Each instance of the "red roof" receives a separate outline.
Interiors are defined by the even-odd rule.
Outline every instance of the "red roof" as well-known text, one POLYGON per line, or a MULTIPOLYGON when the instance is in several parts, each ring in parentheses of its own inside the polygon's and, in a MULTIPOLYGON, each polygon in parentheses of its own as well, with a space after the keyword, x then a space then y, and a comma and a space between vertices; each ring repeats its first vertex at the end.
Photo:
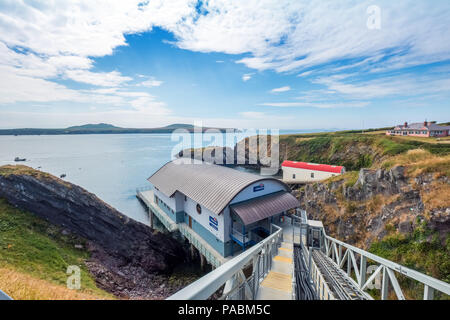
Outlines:
POLYGON ((344 168, 343 166, 337 166, 322 164, 307 163, 303 162, 289 161, 285 161, 282 163, 282 167, 287 167, 303 169, 318 171, 321 171, 335 173, 341 173, 344 168))

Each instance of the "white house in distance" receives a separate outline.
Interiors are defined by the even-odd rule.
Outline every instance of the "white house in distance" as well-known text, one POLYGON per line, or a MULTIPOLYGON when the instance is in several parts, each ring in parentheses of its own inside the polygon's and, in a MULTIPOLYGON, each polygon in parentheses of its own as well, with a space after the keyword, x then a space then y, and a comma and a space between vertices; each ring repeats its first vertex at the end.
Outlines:
POLYGON ((327 179, 333 176, 339 175, 345 173, 345 167, 341 166, 337 166, 331 165, 310 163, 293 161, 284 161, 282 164, 283 178, 283 182, 292 184, 295 183, 305 183, 319 181, 327 179))

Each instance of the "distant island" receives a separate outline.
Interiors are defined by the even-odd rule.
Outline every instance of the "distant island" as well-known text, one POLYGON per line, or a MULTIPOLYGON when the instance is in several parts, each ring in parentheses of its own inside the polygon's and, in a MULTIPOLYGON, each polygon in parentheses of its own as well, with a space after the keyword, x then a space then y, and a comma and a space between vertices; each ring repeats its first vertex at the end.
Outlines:
MULTIPOLYGON (((77 126, 73 126, 66 128, 57 129, 43 128, 29 128, 7 129, 0 129, 0 135, 55 135, 88 134, 143 134, 166 133, 171 133, 175 130, 179 129, 183 129, 189 132, 194 132, 196 126, 188 124, 172 124, 164 127, 150 128, 124 128, 104 123, 97 124, 88 124, 77 126)), ((225 132, 229 130, 236 132, 238 129, 226 128, 202 127, 203 132, 211 129, 218 130, 221 132, 225 132)))

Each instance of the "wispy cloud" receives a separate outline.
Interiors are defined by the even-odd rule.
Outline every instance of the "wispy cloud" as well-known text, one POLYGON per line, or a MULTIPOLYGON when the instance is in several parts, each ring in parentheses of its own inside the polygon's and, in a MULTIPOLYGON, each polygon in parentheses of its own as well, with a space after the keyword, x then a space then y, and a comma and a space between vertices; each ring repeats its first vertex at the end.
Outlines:
POLYGON ((162 85, 163 83, 163 81, 157 80, 153 78, 150 79, 145 81, 144 81, 138 84, 139 86, 150 87, 148 88, 154 87, 158 87, 162 85))
POLYGON ((291 87, 289 86, 282 86, 284 87, 276 88, 273 89, 269 92, 274 93, 279 93, 286 92, 291 90, 291 87))
POLYGON ((70 79, 78 82, 90 84, 97 86, 113 87, 132 80, 130 77, 122 76, 119 72, 115 71, 109 72, 93 72, 86 70, 79 69, 77 70, 68 70, 65 72, 65 76, 70 79))
POLYGON ((315 108, 327 109, 334 108, 361 108, 366 106, 370 103, 366 102, 358 102, 340 103, 336 102, 336 103, 313 102, 312 102, 265 102, 258 105, 271 107, 290 108, 308 108, 306 107, 315 108))
POLYGON ((251 79, 253 74, 251 73, 247 74, 245 74, 242 76, 242 80, 245 82, 246 82, 251 79))
MULTIPOLYGON (((100 70, 95 67, 96 58, 113 55, 118 47, 127 46, 126 35, 146 32, 158 27, 170 33, 174 39, 171 43, 176 47, 196 52, 240 55, 236 63, 253 70, 241 71, 243 82, 249 81, 257 70, 273 70, 279 73, 291 73, 312 82, 313 89, 294 101, 266 102, 262 106, 336 108, 365 106, 371 100, 402 95, 449 95, 450 84, 447 74, 418 76, 407 74, 400 75, 387 72, 404 72, 404 68, 450 61, 450 42, 448 36, 449 1, 404 0, 400 1, 377 0, 382 12, 382 29, 370 31, 366 26, 368 6, 374 3, 370 0, 355 1, 351 0, 314 2, 303 0, 294 1, 286 0, 210 1, 200 2, 193 0, 152 1, 132 0, 127 1, 91 0, 52 2, 35 0, 31 2, 19 1, 6 1, 0 9, 0 103, 73 101, 125 107, 130 112, 155 112, 162 115, 170 114, 169 106, 146 92, 149 88, 161 86, 163 82, 145 75, 130 76, 123 70, 100 70), (71 80, 83 84, 81 89, 64 80, 71 80), (352 74, 362 72, 373 78, 356 77, 352 74)), ((273 93, 286 92, 277 87, 273 93)))

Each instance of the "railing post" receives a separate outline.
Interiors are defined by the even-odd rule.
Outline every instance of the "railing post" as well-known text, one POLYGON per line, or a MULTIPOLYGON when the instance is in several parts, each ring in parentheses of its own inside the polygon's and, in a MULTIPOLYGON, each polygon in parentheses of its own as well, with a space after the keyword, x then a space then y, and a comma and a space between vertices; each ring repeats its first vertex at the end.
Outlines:
POLYGON ((383 267, 383 276, 382 281, 381 296, 381 300, 387 300, 388 296, 388 291, 389 279, 388 274, 386 268, 387 267, 383 267))
POLYGON ((347 249, 348 254, 347 255, 347 274, 350 278, 351 274, 352 262, 350 255, 351 250, 349 249, 347 249))
POLYGON ((259 287, 259 277, 260 259, 260 254, 257 254, 257 255, 254 260, 256 261, 256 265, 254 261, 254 271, 253 269, 254 277, 253 296, 253 299, 256 299, 257 294, 259 287))
POLYGON ((366 281, 367 265, 367 259, 365 256, 361 255, 360 266, 360 272, 359 283, 358 283, 360 288, 364 285, 366 281))
POLYGON ((433 300, 434 298, 434 288, 431 287, 427 285, 425 285, 424 288, 424 300, 433 300))
POLYGON ((311 276, 310 269, 311 271, 312 259, 312 249, 310 246, 309 250, 308 265, 308 270, 309 276, 311 276))

